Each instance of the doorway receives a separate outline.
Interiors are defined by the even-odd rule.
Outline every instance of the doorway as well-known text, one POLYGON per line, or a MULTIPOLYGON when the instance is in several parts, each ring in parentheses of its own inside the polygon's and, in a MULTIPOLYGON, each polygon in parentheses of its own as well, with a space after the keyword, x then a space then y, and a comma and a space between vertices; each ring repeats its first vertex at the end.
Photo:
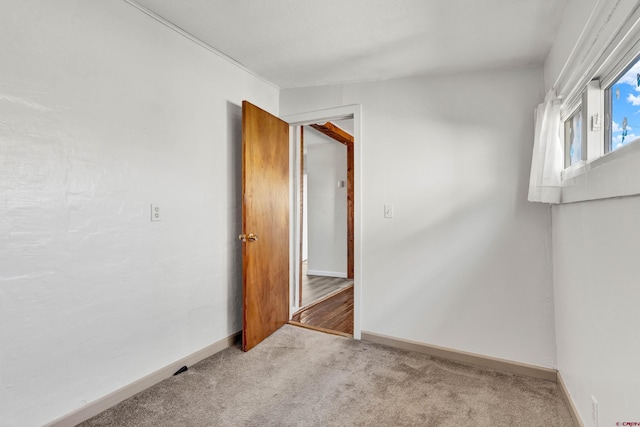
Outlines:
MULTIPOLYGON (((291 264, 292 268, 291 281, 291 313, 295 314, 309 302, 305 297, 304 290, 300 291, 300 285, 303 274, 303 262, 306 257, 310 269, 316 273, 325 273, 322 279, 330 279, 336 272, 341 273, 337 279, 353 281, 353 285, 340 287, 350 291, 351 297, 346 292, 342 296, 351 300, 352 309, 353 337, 359 340, 361 333, 360 323, 361 303, 361 255, 360 226, 361 222, 359 190, 360 186, 360 106, 354 105, 282 117, 291 125, 293 138, 291 162, 293 174, 292 179, 292 217, 292 245, 291 264), (311 251, 307 252, 303 245, 304 212, 297 208, 303 204, 303 194, 300 190, 304 187, 304 139, 311 131, 320 134, 325 133, 317 128, 324 126, 334 130, 343 128, 339 126, 332 128, 335 123, 340 123, 342 127, 352 127, 349 137, 352 138, 350 153, 352 166, 348 172, 351 176, 351 180, 332 178, 331 182, 336 191, 341 190, 346 197, 348 184, 351 185, 351 196, 348 201, 351 214, 349 256, 343 260, 343 268, 322 270, 313 267, 313 260, 309 258, 311 251), (306 125, 314 125, 313 129, 306 125), (351 124, 347 125, 348 120, 351 124)), ((345 151, 347 146, 341 145, 345 151)))
POLYGON ((301 253, 300 306, 304 307, 338 289, 353 284, 354 269, 353 251, 354 247, 353 234, 354 220, 353 201, 353 120, 349 119, 306 126, 302 127, 300 137, 301 164, 300 197, 301 253))
POLYGON ((309 326, 350 336, 353 332, 353 234, 353 189, 353 119, 349 119, 303 126, 300 130, 300 178, 298 182, 300 203, 300 245, 298 294, 300 310, 292 315, 292 321, 309 326))

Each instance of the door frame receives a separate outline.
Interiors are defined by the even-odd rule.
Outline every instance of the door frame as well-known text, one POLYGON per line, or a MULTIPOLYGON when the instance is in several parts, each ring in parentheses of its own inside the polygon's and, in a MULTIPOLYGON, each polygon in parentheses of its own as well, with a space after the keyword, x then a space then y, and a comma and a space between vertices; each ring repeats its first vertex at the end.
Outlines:
POLYGON ((299 192, 297 188, 300 180, 300 160, 299 127, 312 124, 344 119, 353 119, 354 127, 353 135, 354 141, 354 278, 354 328, 353 335, 354 339, 361 339, 362 289, 363 278, 362 273, 362 211, 361 207, 362 171, 361 163, 362 153, 362 134, 361 129, 362 107, 358 104, 337 107, 283 116, 280 118, 290 124, 290 184, 290 195, 291 199, 290 220, 291 233, 290 244, 290 314, 298 310, 297 285, 299 278, 300 237, 299 228, 299 192))

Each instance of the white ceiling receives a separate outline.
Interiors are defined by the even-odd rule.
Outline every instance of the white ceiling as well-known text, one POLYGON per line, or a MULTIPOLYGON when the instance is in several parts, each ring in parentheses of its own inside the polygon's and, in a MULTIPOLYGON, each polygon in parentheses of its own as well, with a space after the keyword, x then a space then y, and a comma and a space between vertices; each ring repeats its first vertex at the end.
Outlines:
POLYGON ((467 71, 543 63, 557 32, 567 0, 268 0, 128 0, 147 9, 228 56, 277 86, 283 88, 386 79, 406 76, 467 71))

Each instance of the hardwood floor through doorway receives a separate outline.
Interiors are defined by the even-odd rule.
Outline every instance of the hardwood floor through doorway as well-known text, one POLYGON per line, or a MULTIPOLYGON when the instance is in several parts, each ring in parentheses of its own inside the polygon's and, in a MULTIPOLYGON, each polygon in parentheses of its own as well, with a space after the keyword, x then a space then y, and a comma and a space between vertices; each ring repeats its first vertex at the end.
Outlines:
POLYGON ((353 279, 348 279, 335 277, 308 275, 308 261, 303 261, 301 274, 302 280, 302 295, 301 308, 304 308, 324 298, 328 295, 333 294, 337 289, 346 288, 354 283, 353 279))
POLYGON ((327 297, 303 309, 294 315, 289 323, 294 325, 345 336, 353 336, 353 312, 354 288, 351 284, 348 288, 342 289, 327 297))

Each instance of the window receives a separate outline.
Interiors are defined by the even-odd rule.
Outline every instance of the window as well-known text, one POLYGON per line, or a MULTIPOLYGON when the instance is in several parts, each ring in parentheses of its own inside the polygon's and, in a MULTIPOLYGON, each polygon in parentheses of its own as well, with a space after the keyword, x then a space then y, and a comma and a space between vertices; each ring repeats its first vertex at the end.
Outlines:
POLYGON ((582 109, 580 109, 572 115, 569 119, 565 121, 564 128, 565 152, 565 168, 578 163, 583 160, 583 130, 582 109))
MULTIPOLYGON (((617 21, 602 18, 604 26, 589 28, 577 43, 568 59, 554 84, 557 96, 562 100, 561 121, 554 126, 561 125, 560 135, 564 142, 564 169, 561 173, 561 203, 567 203, 634 195, 640 195, 640 111, 640 24, 640 8, 637 1, 628 3, 628 14, 621 12, 617 21), (606 25, 614 25, 605 32, 612 37, 600 37, 606 25)), ((603 8, 617 7, 607 0, 602 2, 603 8)))
POLYGON ((634 61, 610 87, 606 91, 605 96, 607 108, 606 114, 610 121, 608 125, 605 144, 605 152, 612 152, 623 146, 632 142, 638 138, 636 132, 640 132, 640 58, 636 58, 634 61))

